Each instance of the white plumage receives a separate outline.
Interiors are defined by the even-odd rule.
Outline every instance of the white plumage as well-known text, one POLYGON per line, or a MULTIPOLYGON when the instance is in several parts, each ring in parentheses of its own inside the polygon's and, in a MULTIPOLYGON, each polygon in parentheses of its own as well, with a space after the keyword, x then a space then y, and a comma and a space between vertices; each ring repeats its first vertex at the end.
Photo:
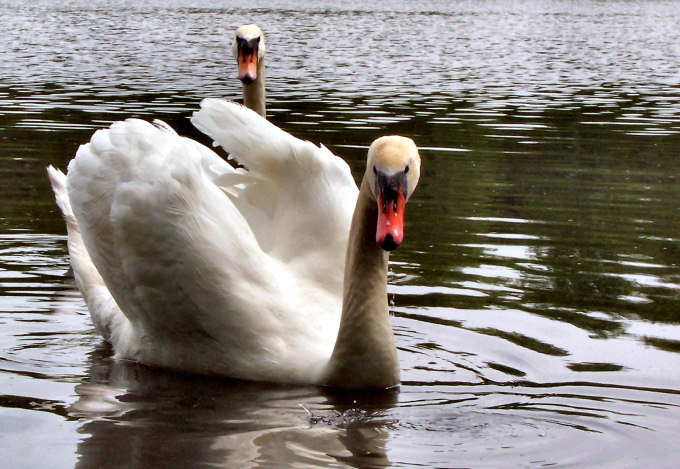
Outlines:
POLYGON ((90 143, 82 146, 68 168, 68 198, 57 184, 53 184, 59 199, 70 199, 90 256, 99 269, 90 264, 86 270, 98 271, 127 318, 108 301, 87 301, 99 330, 114 346, 117 356, 177 369, 252 379, 316 383, 322 366, 332 351, 340 317, 343 267, 349 226, 358 191, 346 163, 323 148, 298 140, 237 104, 207 99, 192 121, 218 141, 250 171, 239 173, 206 147, 160 127, 133 118, 96 132, 90 143))
POLYGON ((205 146, 176 134, 166 123, 128 119, 96 132, 70 162, 67 176, 50 166, 47 173, 68 227, 68 246, 75 277, 99 333, 112 344, 117 357, 179 370, 256 380, 380 389, 399 383, 399 368, 386 299, 387 253, 400 243, 403 235, 403 206, 418 182, 420 161, 414 142, 403 137, 384 137, 375 141, 369 150, 367 169, 359 192, 347 164, 325 148, 295 138, 264 119, 264 38, 258 27, 249 25, 237 29, 233 48, 244 82, 244 98, 257 112, 234 103, 206 98, 191 122, 221 146, 244 167, 237 170, 205 146))

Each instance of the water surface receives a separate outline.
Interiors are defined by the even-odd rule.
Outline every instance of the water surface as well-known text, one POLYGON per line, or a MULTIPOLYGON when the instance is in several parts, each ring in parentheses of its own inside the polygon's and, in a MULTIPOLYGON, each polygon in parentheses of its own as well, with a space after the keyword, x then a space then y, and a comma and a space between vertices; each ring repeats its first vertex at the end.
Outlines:
POLYGON ((266 2, 253 9, 231 2, 61 2, 0 2, 0 142, 0 447, 6 467, 32 467, 47 453, 52 467, 674 467, 680 454, 680 162, 680 1, 420 2, 396 7, 390 2, 266 2), (69 270, 64 228, 43 171, 48 163, 63 167, 97 128, 126 117, 161 118, 184 134, 208 143, 187 122, 203 96, 241 99, 229 43, 233 30, 244 22, 257 22, 267 33, 268 118, 294 135, 325 145, 348 161, 359 177, 368 144, 379 135, 397 133, 413 137, 422 149, 423 176, 407 212, 406 242, 392 255, 389 291, 403 380, 400 390, 382 394, 331 391, 313 387, 283 386, 190 376, 116 360, 96 334, 69 270))

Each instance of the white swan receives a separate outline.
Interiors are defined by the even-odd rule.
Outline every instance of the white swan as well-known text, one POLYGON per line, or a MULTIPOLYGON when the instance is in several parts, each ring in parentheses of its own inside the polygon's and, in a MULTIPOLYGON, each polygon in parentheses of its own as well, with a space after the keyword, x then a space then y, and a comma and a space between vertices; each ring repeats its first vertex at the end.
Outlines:
MULTIPOLYGON (((399 366, 388 313, 386 287, 388 251, 402 242, 404 205, 419 179, 420 157, 412 140, 394 136, 377 139, 369 149, 366 172, 359 192, 345 163, 324 148, 298 140, 240 105, 208 98, 191 120, 248 169, 236 170, 208 148, 178 135, 164 123, 154 125, 135 119, 114 123, 110 128, 96 132, 89 143, 81 147, 69 166, 68 177, 52 167, 47 168, 57 202, 67 222, 69 251, 76 280, 99 333, 112 344, 117 357, 180 370, 258 380, 362 388, 382 388, 399 384, 399 366)), ((256 74, 249 85, 261 80, 262 88, 248 88, 244 81, 244 102, 264 116, 264 41, 260 29, 251 25, 237 29, 234 42, 235 58, 245 56, 242 43, 259 50, 256 74)))
POLYGON ((404 205, 419 180, 420 160, 415 143, 402 136, 380 137, 370 146, 362 188, 358 192, 346 163, 322 147, 296 139, 241 105, 208 98, 191 120, 249 170, 238 172, 206 147, 176 134, 165 125, 130 119, 97 132, 69 164, 68 178, 53 168, 48 169, 58 203, 66 217, 72 266, 96 327, 113 346, 117 357, 182 370, 256 380, 363 388, 382 388, 399 384, 399 366, 388 311, 386 288, 388 252, 402 241, 404 205))
POLYGON ((241 25, 235 32, 231 48, 238 65, 238 78, 242 82, 244 101, 244 105, 265 117, 265 45, 264 34, 256 24, 241 25))

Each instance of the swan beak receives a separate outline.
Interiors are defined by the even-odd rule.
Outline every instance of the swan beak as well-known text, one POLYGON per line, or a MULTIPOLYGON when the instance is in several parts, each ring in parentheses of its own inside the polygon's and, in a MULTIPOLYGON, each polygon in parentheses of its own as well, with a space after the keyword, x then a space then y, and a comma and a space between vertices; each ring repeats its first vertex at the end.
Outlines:
POLYGON ((397 187, 396 192, 393 188, 387 187, 381 184, 378 188, 378 221, 376 235, 376 241, 385 251, 392 251, 398 247, 403 240, 404 224, 405 195, 401 186, 397 187))
POLYGON ((257 51, 255 50, 248 52, 240 51, 238 57, 238 63, 239 69, 238 78, 246 85, 254 82, 257 78, 257 51))

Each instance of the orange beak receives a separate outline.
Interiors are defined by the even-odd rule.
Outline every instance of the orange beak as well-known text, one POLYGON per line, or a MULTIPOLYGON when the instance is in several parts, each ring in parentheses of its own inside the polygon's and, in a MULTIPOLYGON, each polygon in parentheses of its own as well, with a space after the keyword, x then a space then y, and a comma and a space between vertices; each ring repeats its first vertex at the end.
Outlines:
POLYGON ((385 198, 384 190, 381 188, 378 195, 378 219, 376 235, 376 241, 385 251, 391 251, 397 248, 403 240, 404 224, 405 197, 401 187, 399 187, 394 198, 385 198))
POLYGON ((254 51, 250 53, 245 53, 241 51, 238 56, 238 63, 239 69, 238 78, 245 84, 249 84, 257 79, 257 55, 254 51))

